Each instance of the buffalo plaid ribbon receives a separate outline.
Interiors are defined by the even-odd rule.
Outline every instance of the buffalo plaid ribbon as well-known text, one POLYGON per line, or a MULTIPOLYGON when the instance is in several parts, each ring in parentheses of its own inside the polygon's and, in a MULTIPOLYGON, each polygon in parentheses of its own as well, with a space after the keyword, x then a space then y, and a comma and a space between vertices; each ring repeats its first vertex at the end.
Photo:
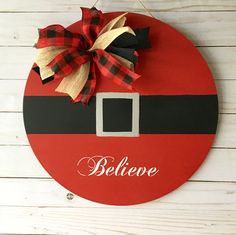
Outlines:
POLYGON ((54 73, 54 79, 58 78, 61 79, 69 75, 83 64, 90 61, 90 69, 87 81, 80 93, 72 102, 80 102, 87 104, 94 92, 96 85, 96 78, 95 65, 96 65, 101 74, 112 79, 115 83, 124 87, 132 91, 132 83, 140 76, 122 64, 114 57, 103 49, 97 49, 90 51, 89 50, 98 36, 103 26, 103 13, 95 8, 87 9, 89 8, 82 8, 82 34, 71 32, 60 25, 51 25, 43 29, 39 29, 39 38, 35 48, 43 48, 52 46, 65 47, 66 49, 62 52, 54 57, 52 61, 47 65, 54 73))

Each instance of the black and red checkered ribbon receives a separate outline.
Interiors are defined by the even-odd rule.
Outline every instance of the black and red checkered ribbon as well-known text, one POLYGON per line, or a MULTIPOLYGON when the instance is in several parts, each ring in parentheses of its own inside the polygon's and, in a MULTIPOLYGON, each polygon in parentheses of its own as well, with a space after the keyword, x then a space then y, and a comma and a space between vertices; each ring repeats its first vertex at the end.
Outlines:
MULTIPOLYGON (((69 75, 83 64, 90 61, 90 69, 88 79, 80 93, 73 101, 76 102, 80 102, 87 104, 94 92, 96 84, 96 79, 95 64, 101 73, 101 74, 112 79, 116 83, 132 91, 132 85, 134 81, 140 77, 140 76, 119 62, 116 58, 106 51, 101 49, 89 50, 92 46, 99 34, 102 28, 104 19, 103 13, 95 8, 87 9, 89 8, 82 8, 82 34, 72 32, 60 25, 51 25, 43 29, 39 29, 39 38, 35 48, 43 48, 52 46, 63 47, 67 47, 67 49, 55 56, 53 60, 47 65, 54 73, 54 78, 62 79, 69 75)), ((137 53, 134 49, 133 54, 137 53)))

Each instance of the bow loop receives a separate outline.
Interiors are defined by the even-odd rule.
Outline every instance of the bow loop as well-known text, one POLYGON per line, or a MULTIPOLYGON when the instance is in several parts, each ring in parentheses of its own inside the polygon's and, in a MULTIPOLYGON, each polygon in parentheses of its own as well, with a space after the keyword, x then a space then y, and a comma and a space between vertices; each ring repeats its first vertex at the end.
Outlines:
POLYGON ((102 28, 104 18, 102 12, 101 12, 94 7, 90 9, 86 8, 81 8, 82 12, 82 30, 90 48, 92 46, 102 28))
POLYGON ((42 48, 52 46, 61 46, 74 47, 82 49, 86 46, 86 41, 83 35, 77 33, 73 33, 69 31, 62 26, 60 25, 51 25, 43 29, 39 29, 39 38, 37 43, 35 44, 36 48, 42 48))

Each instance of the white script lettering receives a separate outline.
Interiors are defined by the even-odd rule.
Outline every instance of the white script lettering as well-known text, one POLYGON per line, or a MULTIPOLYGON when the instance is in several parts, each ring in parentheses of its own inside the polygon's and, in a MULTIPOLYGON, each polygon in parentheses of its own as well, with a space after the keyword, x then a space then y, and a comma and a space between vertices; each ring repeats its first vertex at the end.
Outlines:
POLYGON ((109 176, 139 176, 137 177, 145 176, 152 177, 156 175, 159 171, 160 170, 156 167, 150 167, 150 168, 143 166, 130 166, 129 160, 127 156, 124 157, 116 164, 115 158, 110 156, 95 156, 91 157, 85 157, 80 159, 77 163, 77 173, 83 176, 104 176, 102 175, 109 176))

